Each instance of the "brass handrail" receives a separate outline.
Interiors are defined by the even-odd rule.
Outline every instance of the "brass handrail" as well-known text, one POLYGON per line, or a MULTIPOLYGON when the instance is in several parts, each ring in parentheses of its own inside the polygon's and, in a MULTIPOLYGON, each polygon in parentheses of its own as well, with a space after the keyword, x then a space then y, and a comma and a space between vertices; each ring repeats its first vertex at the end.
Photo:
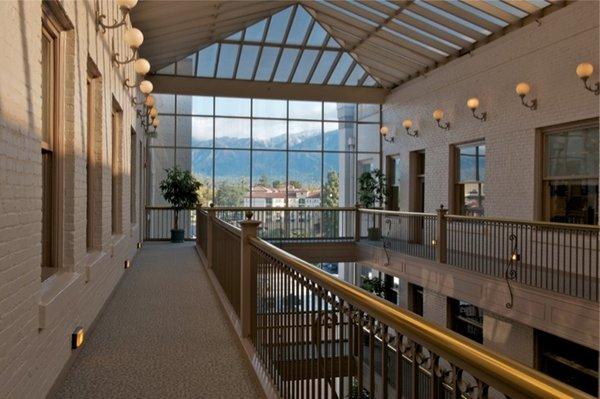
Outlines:
POLYGON ((442 328, 412 313, 392 305, 385 300, 334 277, 304 261, 259 238, 249 237, 250 244, 263 251, 277 260, 293 268, 305 277, 318 284, 383 323, 456 365, 503 393, 514 398, 567 399, 590 399, 594 397, 552 378, 540 372, 492 351, 454 332, 442 328))

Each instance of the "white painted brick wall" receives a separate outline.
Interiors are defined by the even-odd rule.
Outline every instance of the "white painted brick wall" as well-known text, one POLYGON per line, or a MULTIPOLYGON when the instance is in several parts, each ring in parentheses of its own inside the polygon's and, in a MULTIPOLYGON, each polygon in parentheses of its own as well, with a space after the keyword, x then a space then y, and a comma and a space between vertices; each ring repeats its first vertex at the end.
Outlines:
MULTIPOLYGON (((130 92, 121 86, 125 76, 133 78, 132 65, 118 68, 111 64, 112 48, 124 55, 129 53, 122 40, 123 29, 112 30, 104 34, 96 32, 94 18, 96 1, 61 1, 74 28, 68 35, 64 142, 66 151, 64 166, 65 175, 63 232, 64 236, 62 273, 56 276, 71 278, 72 283, 50 305, 42 306, 57 282, 40 282, 41 240, 41 26, 42 14, 41 1, 12 1, 0 1, 0 14, 5 19, 0 35, 0 170, 0 398, 44 398, 71 355, 70 334, 78 324, 88 328, 123 273, 123 262, 134 255, 137 233, 129 227, 129 187, 130 127, 136 123, 134 110, 130 104, 130 92), (103 196, 102 223, 102 252, 88 257, 85 238, 86 222, 87 91, 86 84, 88 54, 92 58, 102 75, 103 102, 101 119, 104 139, 100 141, 103 163, 101 192, 103 196), (120 239, 110 237, 111 200, 110 195, 111 173, 110 111, 113 95, 123 109, 123 143, 121 157, 125 174, 122 193, 124 237, 120 239), (48 316, 44 328, 40 330, 40 310, 48 316), (85 283, 84 276, 90 266, 92 278, 85 283)), ((117 7, 113 1, 101 0, 98 5, 110 19, 117 18, 117 7)))

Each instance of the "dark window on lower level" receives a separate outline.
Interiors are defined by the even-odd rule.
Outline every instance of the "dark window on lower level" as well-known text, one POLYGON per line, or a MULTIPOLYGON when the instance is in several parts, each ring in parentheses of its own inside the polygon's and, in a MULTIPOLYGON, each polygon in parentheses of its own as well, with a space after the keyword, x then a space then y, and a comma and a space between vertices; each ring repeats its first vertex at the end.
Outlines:
POLYGON ((409 298, 409 309, 413 312, 423 317, 423 289, 421 286, 414 284, 409 284, 409 288, 408 292, 409 298))
POLYGON ((449 327, 454 331, 479 343, 483 343, 483 311, 479 308, 467 302, 451 298, 448 298, 449 316, 449 327))
POLYGON ((599 353, 595 350, 554 335, 544 332, 536 330, 535 333, 537 357, 537 368, 541 371, 548 375, 594 396, 598 396, 598 365, 599 353))

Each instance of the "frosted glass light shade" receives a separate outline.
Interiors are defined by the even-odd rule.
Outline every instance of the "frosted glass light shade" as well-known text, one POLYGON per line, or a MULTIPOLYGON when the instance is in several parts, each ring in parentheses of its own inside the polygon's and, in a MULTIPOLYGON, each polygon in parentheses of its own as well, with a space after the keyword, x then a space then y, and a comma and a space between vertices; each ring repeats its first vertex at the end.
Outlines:
POLYGON ((410 129, 412 127, 413 123, 411 119, 405 119, 402 123, 403 127, 406 129, 410 129))
POLYGON ((145 94, 150 94, 153 90, 153 85, 150 81, 146 80, 143 80, 140 84, 140 86, 139 87, 141 92, 145 94))
POLYGON ((473 110, 478 108, 479 106, 479 100, 476 98, 470 98, 469 100, 468 98, 467 104, 468 108, 469 108, 473 110))
POLYGON ((158 109, 154 107, 150 109, 149 116, 154 119, 155 118, 158 116, 158 109))
POLYGON ((149 72, 151 67, 149 61, 144 58, 138 58, 134 63, 134 70, 136 74, 143 76, 147 74, 149 72))
POLYGON ((136 6, 138 0, 117 0, 117 6, 118 4, 119 8, 123 8, 129 10, 136 6))
POLYGON ((155 100, 153 96, 152 95, 148 95, 144 103, 147 107, 153 107, 155 104, 155 100))
POLYGON ((385 137, 389 132, 389 128, 386 126, 382 126, 380 129, 380 133, 385 137))
POLYGON ((433 113, 433 117, 436 121, 440 121, 443 118, 444 114, 443 110, 439 109, 436 109, 433 113))
POLYGON ((152 122, 152 126, 156 128, 160 125, 160 120, 158 118, 154 118, 152 122))
POLYGON ((123 37, 125 42, 130 48, 135 49, 139 48, 142 44, 144 40, 144 37, 142 33, 139 29, 135 28, 131 28, 126 30, 123 37))
POLYGON ((576 71, 576 73, 579 78, 589 78, 592 74, 594 69, 592 64, 588 63, 581 63, 577 66, 576 71))
POLYGON ((516 90, 517 94, 521 96, 524 96, 530 93, 530 87, 528 83, 522 82, 518 84, 517 83, 516 90))

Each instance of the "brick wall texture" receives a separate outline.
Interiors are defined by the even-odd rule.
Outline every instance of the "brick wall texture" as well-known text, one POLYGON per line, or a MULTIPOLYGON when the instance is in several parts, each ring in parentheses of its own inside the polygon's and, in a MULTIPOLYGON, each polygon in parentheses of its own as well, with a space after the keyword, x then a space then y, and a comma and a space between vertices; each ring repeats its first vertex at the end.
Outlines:
MULTIPOLYGON (((138 227, 129 225, 129 168, 131 128, 136 122, 135 113, 130 101, 131 92, 123 88, 124 77, 135 79, 132 66, 116 67, 110 62, 113 49, 123 55, 130 54, 122 41, 123 28, 102 33, 96 31, 94 20, 96 3, 111 21, 118 17, 116 4, 111 1, 64 1, 60 2, 74 29, 65 33, 65 71, 63 128, 60 133, 64 152, 60 157, 64 174, 60 205, 63 217, 57 222, 61 226, 59 272, 42 283, 40 278, 41 246, 41 185, 42 67, 41 63, 42 1, 0 1, 0 14, 4 19, 0 41, 0 186, 0 398, 44 398, 71 357, 70 335, 76 326, 89 327, 122 275, 124 260, 133 257, 139 236, 138 227), (101 175, 93 189, 102 199, 100 209, 96 209, 98 240, 95 244, 98 250, 89 252, 86 247, 87 151, 87 88, 88 58, 96 65, 101 75, 101 102, 95 111, 98 134, 96 142, 97 159, 101 161, 101 175), (111 201, 110 193, 111 175, 110 161, 111 154, 110 113, 113 97, 123 110, 123 135, 120 153, 123 176, 121 193, 123 234, 115 237, 110 235, 111 201)), ((141 174, 136 181, 142 183, 141 174)))

